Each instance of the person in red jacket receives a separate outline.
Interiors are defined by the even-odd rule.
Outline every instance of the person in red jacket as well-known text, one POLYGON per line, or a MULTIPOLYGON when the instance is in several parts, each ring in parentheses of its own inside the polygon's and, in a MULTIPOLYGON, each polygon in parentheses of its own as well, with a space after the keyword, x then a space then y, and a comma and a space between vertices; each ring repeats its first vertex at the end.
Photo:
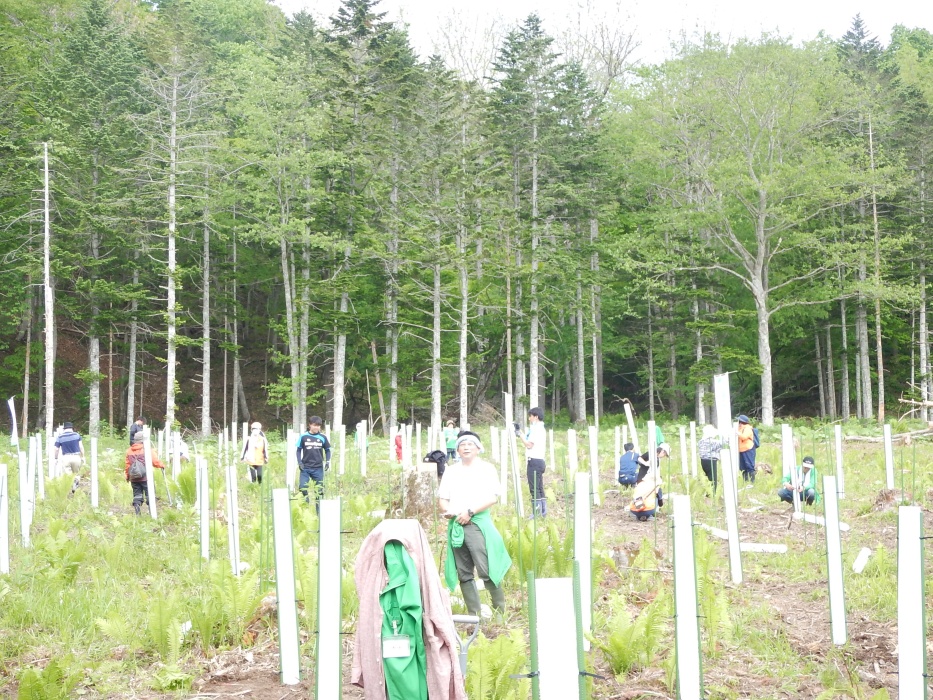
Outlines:
MULTIPOLYGON (((141 505, 144 501, 148 506, 148 496, 145 466, 144 437, 143 431, 139 431, 133 435, 133 441, 126 454, 125 463, 125 479, 131 483, 133 491, 133 507, 138 516, 141 511, 141 505), (138 475, 141 469, 141 480, 138 475)), ((159 460, 154 450, 151 455, 153 468, 165 469, 165 465, 159 460)))

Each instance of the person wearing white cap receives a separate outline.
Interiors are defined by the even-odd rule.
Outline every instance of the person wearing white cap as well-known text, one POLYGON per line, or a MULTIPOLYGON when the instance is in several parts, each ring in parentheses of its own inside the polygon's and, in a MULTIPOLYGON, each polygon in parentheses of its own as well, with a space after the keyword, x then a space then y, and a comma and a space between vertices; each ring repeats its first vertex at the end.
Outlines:
POLYGON ((251 483, 252 482, 261 484, 263 466, 268 463, 268 444, 259 422, 253 422, 251 425, 251 432, 244 444, 243 450, 240 459, 248 464, 251 483))
POLYGON ((481 606, 473 572, 478 573, 491 597, 492 607, 500 613, 505 612, 505 596, 500 584, 512 563, 503 541, 490 516, 490 509, 498 500, 501 490, 501 484, 495 468, 479 456, 483 448, 479 436, 470 431, 460 431, 456 450, 461 460, 448 465, 438 489, 439 505, 448 521, 448 537, 444 576, 449 590, 453 591, 459 582, 466 606, 470 614, 479 615, 481 606))

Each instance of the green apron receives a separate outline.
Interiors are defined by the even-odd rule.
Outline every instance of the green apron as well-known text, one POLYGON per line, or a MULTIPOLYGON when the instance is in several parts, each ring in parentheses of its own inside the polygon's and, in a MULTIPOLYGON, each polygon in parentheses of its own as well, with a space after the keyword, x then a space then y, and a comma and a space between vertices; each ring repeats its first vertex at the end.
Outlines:
MULTIPOLYGON (((503 540, 492 520, 488 510, 474 514, 472 521, 481 531, 485 539, 490 581, 498 587, 511 565, 512 561, 508 554, 503 540)), ((463 527, 452 518, 448 523, 447 553, 444 573, 446 585, 450 591, 454 591, 459 583, 456 564, 453 553, 453 547, 462 545, 464 536, 463 527)))
POLYGON ((428 700, 426 658, 422 629, 422 602, 418 575, 413 561, 401 542, 393 540, 386 544, 384 553, 389 582, 380 595, 380 605, 383 611, 382 636, 385 651, 387 637, 407 636, 410 652, 408 656, 383 659, 388 700, 428 700))

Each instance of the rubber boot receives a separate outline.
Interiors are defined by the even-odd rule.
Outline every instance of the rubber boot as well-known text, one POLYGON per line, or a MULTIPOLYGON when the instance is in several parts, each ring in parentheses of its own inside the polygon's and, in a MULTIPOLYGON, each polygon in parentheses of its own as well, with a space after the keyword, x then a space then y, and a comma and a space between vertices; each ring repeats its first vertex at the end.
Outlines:
POLYGON ((504 613, 506 609, 506 603, 504 593, 501 587, 497 587, 489 580, 484 580, 484 586, 490 595, 493 610, 499 613, 504 613))
POLYGON ((463 596, 466 606, 470 615, 479 616, 481 608, 479 597, 475 582, 472 578, 470 581, 460 582, 461 592, 463 596))
POLYGON ((536 514, 540 517, 546 517, 547 513, 546 498, 540 498, 538 499, 534 499, 534 507, 536 514))
POLYGON ((133 505, 135 512, 136 515, 139 516, 141 512, 140 504, 134 502, 133 505))

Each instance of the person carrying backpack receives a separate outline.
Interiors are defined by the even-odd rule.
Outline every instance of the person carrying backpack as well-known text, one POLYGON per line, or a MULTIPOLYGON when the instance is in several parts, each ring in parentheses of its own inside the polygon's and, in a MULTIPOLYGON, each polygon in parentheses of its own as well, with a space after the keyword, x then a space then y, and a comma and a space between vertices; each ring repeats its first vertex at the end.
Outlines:
POLYGON ((262 425, 258 422, 251 423, 251 432, 244 444, 243 450, 240 459, 249 465, 250 480, 254 483, 262 484, 262 473, 263 467, 268 461, 268 442, 262 430, 262 425))
MULTIPOLYGON (((144 431, 137 431, 133 437, 133 442, 126 453, 125 462, 125 479, 131 484, 133 492, 133 505, 136 515, 140 515, 142 502, 148 504, 147 476, 145 462, 144 431)), ((154 450, 151 450, 152 467, 165 470, 165 465, 159 460, 154 450)))
POLYGON ((620 458, 619 463, 618 482, 623 485, 632 486, 636 484, 639 470, 638 455, 634 448, 634 444, 630 442, 624 445, 624 451, 620 458))
POLYGON ((749 418, 743 414, 738 416, 738 440, 739 468, 745 482, 755 483, 756 468, 755 464, 756 460, 756 450, 760 443, 757 429, 754 428, 750 425, 749 418))

